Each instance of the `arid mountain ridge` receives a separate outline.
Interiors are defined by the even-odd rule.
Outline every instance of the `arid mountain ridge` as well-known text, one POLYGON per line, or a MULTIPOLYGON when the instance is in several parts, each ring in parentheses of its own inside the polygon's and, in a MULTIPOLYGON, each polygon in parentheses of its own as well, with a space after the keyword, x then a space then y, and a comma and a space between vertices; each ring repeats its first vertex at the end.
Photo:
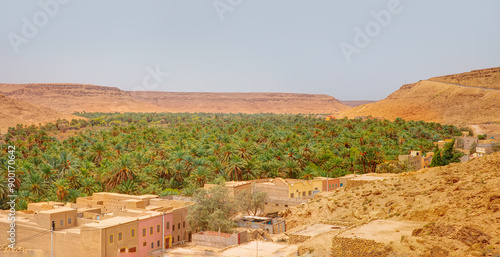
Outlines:
POLYGON ((433 78, 427 80, 423 80, 416 83, 404 85, 386 98, 380 101, 355 107, 341 112, 339 116, 346 116, 350 118, 365 116, 382 117, 388 119, 393 119, 400 117, 409 120, 422 120, 430 122, 438 122, 452 124, 472 124, 477 123, 500 122, 500 68, 492 68, 483 70, 475 70, 470 72, 433 78))
POLYGON ((343 103, 331 96, 315 94, 271 93, 199 93, 124 91, 118 88, 83 84, 0 84, 0 94, 6 95, 1 101, 16 100, 7 102, 9 107, 2 109, 1 127, 5 129, 18 123, 28 124, 37 124, 75 116, 66 116, 75 112, 207 112, 234 113, 318 113, 333 114, 339 117, 346 116, 350 118, 368 116, 392 119, 399 117, 409 120, 420 120, 453 124, 468 124, 500 121, 500 67, 437 77, 404 86, 379 102, 363 101, 347 101, 343 103), (21 109, 25 110, 23 116, 16 114, 21 109), (49 110, 55 111, 46 116, 38 112, 49 113, 49 110), (30 119, 12 117, 32 117, 30 119), (23 106, 14 107, 15 103, 23 106))

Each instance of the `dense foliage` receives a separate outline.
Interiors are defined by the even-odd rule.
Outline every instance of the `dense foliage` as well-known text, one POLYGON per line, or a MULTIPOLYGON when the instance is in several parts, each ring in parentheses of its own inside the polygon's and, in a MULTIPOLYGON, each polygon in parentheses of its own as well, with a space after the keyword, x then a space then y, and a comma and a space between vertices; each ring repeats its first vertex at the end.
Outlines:
POLYGON ((337 177, 354 172, 373 172, 377 165, 387 160, 395 160, 399 154, 406 154, 411 150, 430 151, 433 147, 432 142, 460 134, 459 130, 453 126, 397 119, 394 123, 387 120, 354 120, 342 119, 327 121, 314 115, 236 114, 188 114, 152 113, 146 114, 128 113, 124 114, 82 113, 89 120, 60 121, 42 126, 18 127, 9 129, 0 146, 2 153, 0 157, 0 199, 6 196, 7 160, 7 149, 9 145, 15 145, 17 180, 19 208, 26 208, 27 202, 51 200, 73 201, 78 197, 102 190, 133 194, 152 193, 163 195, 182 193, 190 195, 205 183, 217 180, 247 180, 257 178, 285 177, 311 179, 315 176, 337 177))

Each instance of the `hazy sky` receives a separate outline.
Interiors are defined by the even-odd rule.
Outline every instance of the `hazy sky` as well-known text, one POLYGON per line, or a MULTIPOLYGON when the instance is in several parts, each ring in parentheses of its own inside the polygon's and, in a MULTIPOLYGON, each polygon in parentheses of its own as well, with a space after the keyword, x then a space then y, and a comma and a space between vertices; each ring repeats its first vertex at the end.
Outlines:
POLYGON ((500 1, 496 0, 400 0, 339 1, 335 0, 82 0, 44 0, 38 1, 0 0, 0 83, 33 83, 37 82, 82 83, 118 87, 125 90, 145 90, 201 92, 283 92, 328 94, 342 100, 365 99, 382 99, 402 85, 435 76, 500 66, 500 1), (157 67, 161 73, 154 74, 157 67))

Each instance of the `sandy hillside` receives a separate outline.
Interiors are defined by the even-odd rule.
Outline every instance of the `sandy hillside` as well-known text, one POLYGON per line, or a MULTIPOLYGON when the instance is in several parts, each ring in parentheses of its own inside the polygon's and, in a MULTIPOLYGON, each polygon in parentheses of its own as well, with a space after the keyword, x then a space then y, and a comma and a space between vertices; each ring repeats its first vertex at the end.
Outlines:
POLYGON ((425 80, 412 84, 404 85, 398 90, 379 102, 363 105, 343 111, 340 115, 352 118, 362 116, 366 116, 381 117, 389 119, 394 119, 398 117, 410 120, 422 120, 432 122, 439 122, 459 124, 483 123, 492 121, 500 122, 500 90, 480 88, 487 87, 492 88, 497 87, 500 82, 500 68, 486 70, 486 75, 478 71, 425 80), (437 80, 459 82, 469 86, 465 87, 441 82, 436 82, 437 80))
POLYGON ((309 94, 279 93, 187 93, 165 92, 130 92, 135 99, 160 106, 171 112, 211 112, 234 113, 265 113, 269 112, 276 113, 331 113, 349 108, 333 97, 327 95, 309 94))
POLYGON ((159 112, 163 109, 156 106, 141 102, 131 97, 129 93, 114 87, 107 87, 90 85, 74 84, 0 84, 0 93, 14 99, 23 101, 37 106, 41 106, 65 113, 82 112, 82 111, 91 112, 159 112))
POLYGON ((338 253, 350 247, 357 247, 349 254, 342 256, 387 256, 388 252, 395 252, 408 255, 395 256, 494 256, 500 252, 500 153, 490 155, 464 163, 454 164, 444 167, 430 168, 389 177, 382 181, 372 180, 362 185, 342 188, 332 192, 319 193, 309 203, 288 209, 283 213, 287 223, 287 231, 299 228, 305 225, 318 223, 331 224, 332 231, 317 238, 313 238, 303 243, 298 249, 310 247, 318 249, 310 249, 317 252, 332 251, 338 253), (380 253, 380 255, 368 255, 358 252, 364 249, 380 253), (334 232, 333 228, 344 228, 334 232), (320 240, 325 244, 316 244, 320 240))
POLYGON ((55 121, 60 118, 62 119, 66 119, 69 121, 72 119, 81 119, 81 117, 65 114, 43 107, 34 106, 25 102, 14 100, 0 94, 0 133, 6 133, 9 127, 14 127, 18 124, 28 125, 51 122, 55 121))

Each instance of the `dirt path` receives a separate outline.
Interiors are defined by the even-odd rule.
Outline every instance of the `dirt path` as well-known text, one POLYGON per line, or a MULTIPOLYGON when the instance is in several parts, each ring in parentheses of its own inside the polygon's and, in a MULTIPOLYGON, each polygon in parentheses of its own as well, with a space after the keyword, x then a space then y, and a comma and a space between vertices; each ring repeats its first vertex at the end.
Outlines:
POLYGON ((492 88, 482 87, 470 86, 458 84, 446 82, 437 81, 433 80, 425 80, 427 81, 439 83, 454 85, 464 87, 478 89, 495 90, 500 91, 500 89, 492 88))

